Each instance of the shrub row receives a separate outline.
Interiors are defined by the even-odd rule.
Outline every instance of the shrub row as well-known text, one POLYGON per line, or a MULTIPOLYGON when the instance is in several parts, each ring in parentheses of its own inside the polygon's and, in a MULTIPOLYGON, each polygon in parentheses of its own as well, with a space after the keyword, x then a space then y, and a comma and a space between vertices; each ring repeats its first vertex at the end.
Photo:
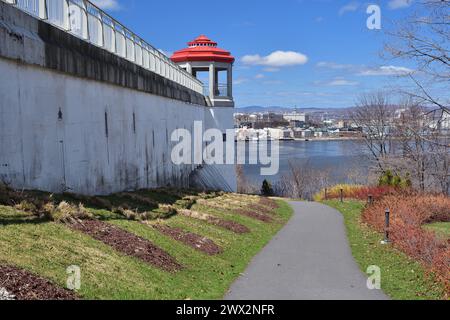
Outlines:
POLYGON ((387 208, 391 213, 390 237, 394 246, 416 260, 420 261, 427 269, 435 274, 438 280, 442 282, 446 288, 447 294, 450 294, 450 241, 437 237, 434 233, 423 228, 424 224, 435 222, 446 222, 450 221, 450 198, 442 195, 402 194, 399 193, 386 195, 365 208, 362 218, 364 222, 375 228, 379 231, 383 231, 385 227, 385 218, 384 213, 387 208))

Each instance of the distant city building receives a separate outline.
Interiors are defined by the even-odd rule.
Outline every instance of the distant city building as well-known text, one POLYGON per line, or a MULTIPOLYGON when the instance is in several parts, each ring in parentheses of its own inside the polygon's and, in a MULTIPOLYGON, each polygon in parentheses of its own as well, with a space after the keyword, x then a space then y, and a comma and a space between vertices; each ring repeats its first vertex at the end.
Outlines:
POLYGON ((235 114, 234 121, 235 119, 235 127, 239 128, 246 127, 256 129, 272 128, 281 127, 285 127, 289 125, 289 122, 285 121, 282 114, 278 113, 268 112, 267 113, 247 114, 240 114, 242 113, 235 114))
POLYGON ((262 120, 265 122, 279 122, 283 121, 283 116, 280 114, 269 112, 271 113, 266 113, 262 114, 262 120))
POLYGON ((270 139, 277 140, 281 140, 283 137, 283 131, 284 130, 280 129, 269 128, 268 131, 268 136, 270 139))
POLYGON ((298 129, 294 129, 294 138, 297 139, 311 139, 309 138, 313 137, 313 132, 311 130, 307 129, 308 130, 298 129))
POLYGON ((309 127, 310 125, 310 123, 308 123, 301 121, 290 121, 289 123, 289 127, 294 128, 302 128, 304 129, 309 127))
POLYGON ((358 128, 355 123, 342 117, 334 119, 330 119, 316 122, 308 114, 295 111, 283 114, 274 112, 256 113, 252 114, 240 113, 235 113, 235 127, 237 131, 237 139, 251 141, 263 139, 276 140, 284 140, 303 139, 308 140, 316 138, 318 139, 355 138, 361 137, 362 128, 358 128))
POLYGON ((287 140, 294 139, 294 131, 291 129, 284 129, 283 132, 283 139, 287 140))
POLYGON ((437 129, 441 131, 446 131, 446 132, 450 130, 450 111, 444 110, 439 109, 434 111, 427 114, 429 127, 433 129, 437 129))
POLYGON ((337 128, 341 129, 348 128, 349 128, 350 124, 350 121, 346 120, 339 120, 337 124, 337 128))
POLYGON ((309 115, 305 113, 299 113, 295 111, 296 112, 289 113, 285 113, 283 116, 284 120, 288 121, 289 122, 293 121, 297 122, 304 123, 304 124, 309 123, 310 119, 309 115))
POLYGON ((450 111, 444 111, 443 113, 443 117, 441 123, 441 128, 446 130, 450 130, 450 111))
POLYGON ((334 125, 334 121, 332 120, 324 120, 323 123, 325 126, 330 127, 334 125))

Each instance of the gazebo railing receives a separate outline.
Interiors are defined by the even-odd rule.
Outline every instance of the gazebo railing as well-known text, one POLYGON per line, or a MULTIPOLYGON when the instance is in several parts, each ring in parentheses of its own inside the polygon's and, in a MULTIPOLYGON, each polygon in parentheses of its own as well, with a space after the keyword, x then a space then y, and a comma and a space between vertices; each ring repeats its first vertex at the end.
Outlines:
MULTIPOLYGON (((214 96, 217 97, 229 97, 228 86, 227 84, 218 84, 214 89, 214 96)), ((208 96, 210 96, 210 89, 208 85, 204 85, 203 88, 203 95, 208 96)))
POLYGON ((203 94, 203 83, 171 61, 168 57, 128 29, 88 0, 0 0, 18 8, 46 22, 78 37, 92 44, 128 60, 146 69, 156 73, 179 84, 197 92, 203 94))

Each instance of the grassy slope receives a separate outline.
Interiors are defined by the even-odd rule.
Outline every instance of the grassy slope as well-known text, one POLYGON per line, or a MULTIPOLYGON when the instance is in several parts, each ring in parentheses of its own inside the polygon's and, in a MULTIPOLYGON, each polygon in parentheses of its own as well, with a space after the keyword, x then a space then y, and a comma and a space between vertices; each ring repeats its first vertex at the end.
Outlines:
POLYGON ((71 265, 81 266, 82 278, 81 296, 87 299, 218 299, 222 297, 235 278, 242 272, 256 253, 260 251, 289 218, 292 210, 286 203, 280 202, 281 207, 277 211, 280 220, 274 224, 267 224, 229 213, 217 213, 218 216, 227 215, 229 219, 243 223, 253 231, 249 234, 238 235, 197 220, 180 216, 176 216, 161 222, 209 237, 225 249, 223 254, 212 257, 208 256, 158 233, 149 227, 134 221, 112 220, 110 222, 150 240, 168 252, 184 265, 185 269, 175 274, 166 273, 150 266, 136 259, 122 255, 111 248, 89 237, 53 222, 37 223, 29 223, 25 214, 8 207, 0 207, 0 262, 16 265, 48 278, 63 286, 67 278, 66 268, 71 265))
POLYGON ((425 228, 430 230, 434 232, 440 237, 449 239, 450 237, 450 222, 436 222, 438 223, 433 223, 425 226, 425 228))
POLYGON ((443 297, 443 288, 435 283, 425 275, 425 270, 419 263, 414 261, 402 253, 390 246, 381 245, 380 241, 384 238, 380 233, 374 231, 360 221, 361 213, 364 206, 361 202, 355 201, 346 201, 343 205, 338 201, 325 201, 324 203, 338 209, 344 215, 348 236, 354 257, 360 266, 361 270, 365 273, 369 265, 376 265, 380 267, 382 271, 382 288, 384 292, 394 299, 399 300, 440 299, 443 297))

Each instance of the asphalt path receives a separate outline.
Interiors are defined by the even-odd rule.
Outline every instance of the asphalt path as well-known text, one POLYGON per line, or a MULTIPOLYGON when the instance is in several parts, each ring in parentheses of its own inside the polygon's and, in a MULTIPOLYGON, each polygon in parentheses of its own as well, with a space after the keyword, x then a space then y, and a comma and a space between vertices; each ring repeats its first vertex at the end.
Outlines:
POLYGON ((367 288, 367 280, 369 276, 361 271, 352 256, 342 215, 338 211, 323 204, 308 202, 289 202, 294 210, 294 216, 272 241, 255 257, 243 275, 233 284, 225 298, 229 300, 384 300, 388 298, 381 290, 371 290, 367 288))

